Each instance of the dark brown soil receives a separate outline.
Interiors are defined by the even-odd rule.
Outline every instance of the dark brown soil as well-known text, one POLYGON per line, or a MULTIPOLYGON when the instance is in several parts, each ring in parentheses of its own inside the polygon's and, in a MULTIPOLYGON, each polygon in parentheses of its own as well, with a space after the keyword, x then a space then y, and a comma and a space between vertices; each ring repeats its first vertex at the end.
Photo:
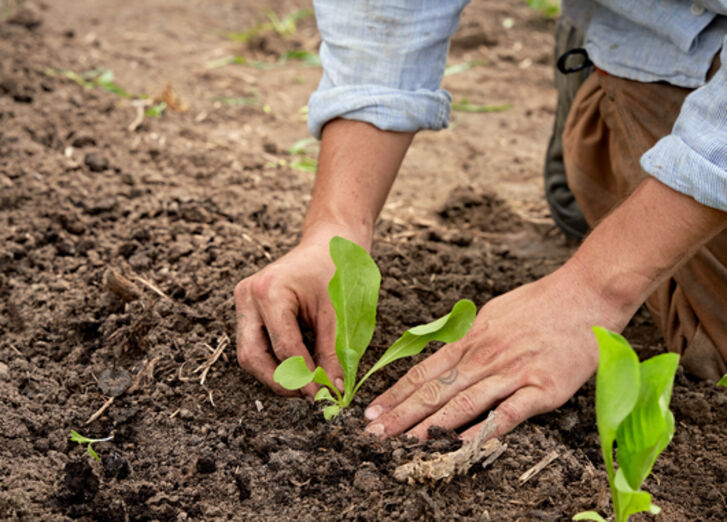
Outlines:
MULTIPOLYGON (((255 272, 295 243, 313 176, 290 167, 289 146, 307 134, 299 112, 320 72, 296 62, 266 70, 240 66, 208 69, 203 64, 231 53, 271 63, 289 48, 314 50, 318 40, 312 18, 300 20, 296 34, 283 38, 268 30, 245 44, 226 41, 220 34, 264 22, 266 6, 283 15, 307 5, 297 1, 175 1, 104 3, 85 1, 41 3, 0 1, 0 427, 0 520, 564 520, 584 509, 610 510, 595 426, 592 382, 556 412, 535 418, 503 438, 509 449, 486 470, 478 466, 447 484, 403 485, 391 478, 396 465, 419 455, 456 449, 456 436, 439 432, 426 444, 401 438, 380 443, 362 434, 361 408, 405 372, 410 361, 400 361, 371 380, 351 409, 331 424, 324 421, 317 405, 275 396, 236 366, 233 346, 228 345, 201 385, 199 368, 226 338, 234 338, 232 290, 238 280, 255 272), (87 89, 56 73, 60 70, 82 72, 101 67, 113 69, 122 88, 161 99, 166 84, 172 85, 181 101, 165 95, 170 107, 161 118, 148 118, 134 131, 127 130, 137 113, 131 102, 99 87, 87 89), (69 439, 70 429, 98 438, 114 434, 113 442, 96 444, 100 463, 69 439), (553 449, 560 457, 523 486, 517 478, 553 449), (135 288, 123 298, 106 285, 111 269, 127 278, 135 288), (236 106, 218 101, 223 96, 259 96, 265 103, 236 106), (113 395, 113 402, 95 421, 86 422, 113 395)), ((470 6, 452 49, 452 62, 481 59, 489 64, 446 79, 449 90, 476 103, 514 103, 509 114, 454 114, 452 130, 418 137, 382 218, 373 254, 384 273, 375 347, 388 344, 406 328, 445 313, 457 298, 470 298, 478 304, 553 270, 573 250, 548 221, 539 194, 540 163, 553 111, 549 48, 553 24, 517 2, 485 2, 470 6), (501 23, 508 16, 516 22, 509 31, 501 23)), ((725 520, 727 511, 727 392, 678 374, 673 403, 678 431, 646 484, 667 520, 725 520)), ((625 333, 645 357, 664 348, 646 312, 639 312, 625 333)))

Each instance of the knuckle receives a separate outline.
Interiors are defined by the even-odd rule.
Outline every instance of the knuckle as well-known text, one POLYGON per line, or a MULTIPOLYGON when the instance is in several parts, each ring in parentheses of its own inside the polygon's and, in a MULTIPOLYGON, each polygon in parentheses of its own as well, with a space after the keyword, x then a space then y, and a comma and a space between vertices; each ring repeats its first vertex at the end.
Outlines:
POLYGON ((427 379, 425 368, 420 364, 414 366, 405 374, 404 379, 406 384, 417 387, 425 383, 427 379))
POLYGON ((505 421, 505 425, 509 425, 512 426, 518 424, 521 420, 521 412, 519 407, 511 401, 506 401, 501 403, 497 409, 499 414, 503 417, 505 421))
POLYGON ((236 302, 239 302, 248 292, 249 282, 248 278, 240 281, 235 285, 234 290, 234 297, 236 302))
POLYGON ((441 387, 437 381, 429 381, 422 385, 417 394, 417 399, 420 404, 426 407, 436 407, 440 405, 442 396, 441 391, 441 387))
POLYGON ((473 416, 478 413, 477 408, 476 402, 472 396, 471 392, 467 391, 464 391, 457 394, 452 400, 452 406, 457 410, 469 416, 473 416))
POLYGON ((249 288, 250 293, 254 299, 260 301, 265 300, 270 296, 274 281, 274 277, 271 273, 259 273, 250 283, 249 288))
POLYGON ((274 344, 273 349, 276 355, 281 361, 287 358, 298 354, 297 346, 293 343, 286 341, 279 340, 278 342, 274 344))
POLYGON ((320 360, 321 365, 325 367, 335 367, 339 366, 338 363, 338 359, 335 353, 329 353, 331 354, 326 354, 321 357, 320 360))

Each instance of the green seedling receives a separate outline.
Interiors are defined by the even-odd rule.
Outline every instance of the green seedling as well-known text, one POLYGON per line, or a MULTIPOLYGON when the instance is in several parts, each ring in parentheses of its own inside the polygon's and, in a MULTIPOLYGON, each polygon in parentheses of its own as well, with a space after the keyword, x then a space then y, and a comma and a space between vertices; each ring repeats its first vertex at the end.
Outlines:
POLYGON ((725 374, 720 380, 717 384, 726 388, 727 388, 727 374, 725 374))
POLYGON ((100 87, 123 98, 131 98, 144 99, 149 96, 144 95, 135 95, 128 92, 114 82, 114 74, 112 70, 106 69, 95 69, 82 73, 66 70, 60 70, 48 69, 44 72, 49 76, 62 76, 75 82, 87 89, 92 89, 100 87))
POLYGON ((292 156, 299 156, 298 159, 291 161, 290 167, 302 171, 315 173, 317 170, 318 164, 317 160, 311 157, 315 155, 317 148, 317 139, 308 137, 297 141, 288 149, 288 153, 292 156))
MULTIPOLYGON (((641 363, 624 337, 600 327, 593 327, 599 346, 599 364, 596 380, 596 414, 603 458, 606 466, 614 509, 616 522, 626 522, 631 515, 642 512, 658 514, 661 508, 651 503, 651 494, 639 489, 651 471, 656 459, 672 439, 675 427, 674 418, 669 408, 673 382, 679 359, 678 355, 671 353, 658 355, 641 363), (619 469, 615 469, 613 456, 614 442, 617 448, 615 456, 619 469)), ((591 520, 605 522, 604 518, 595 511, 585 511, 574 516, 572 520, 591 520)))
POLYGON ((285 64, 290 60, 302 62, 304 64, 309 66, 320 67, 322 64, 319 55, 313 52, 302 50, 288 50, 281 55, 278 61, 279 64, 285 64))
POLYGON ((289 14, 280 19, 275 12, 266 9, 265 14, 269 21, 268 23, 260 23, 250 29, 240 32, 226 33, 225 36, 231 40, 244 43, 261 33, 273 31, 283 38, 286 38, 293 35, 297 29, 297 22, 302 19, 313 16, 314 12, 312 8, 305 8, 289 14))
POLYGON ((100 460, 100 458, 92 447, 92 443, 93 444, 100 442, 107 442, 113 439, 113 435, 105 438, 99 439, 93 439, 85 437, 81 435, 77 432, 75 430, 71 430, 70 435, 70 440, 74 441, 80 444, 87 444, 87 451, 90 456, 96 460, 100 460))
POLYGON ((487 62, 483 60, 472 60, 460 63, 447 66, 445 69, 444 74, 445 77, 461 73, 471 69, 477 66, 486 65, 487 62))
POLYGON ((512 104, 496 105, 478 105, 470 103, 468 99, 465 98, 460 101, 451 103, 451 109, 455 111, 475 113, 483 113, 500 112, 508 110, 512 108, 512 104))
POLYGON ((548 18, 556 18, 560 13, 560 0, 527 0, 527 4, 533 9, 539 12, 548 18))
POLYGON ((359 362, 366 350, 373 335, 381 275, 377 266, 365 249, 348 240, 337 236, 330 240, 330 254, 336 270, 328 286, 328 293, 336 315, 335 351, 344 373, 343 395, 334 385, 321 366, 310 371, 302 356, 291 357, 282 362, 274 372, 274 380, 286 389, 293 390, 299 389, 312 382, 322 385, 314 400, 324 400, 330 403, 322 412, 328 421, 349 405, 362 384, 375 372, 398 359, 420 353, 429 341, 454 342, 466 334, 472 325, 476 314, 476 306, 470 300, 459 300, 450 313, 430 323, 411 328, 392 344, 360 380, 356 382, 359 362))
POLYGON ((158 117, 162 116, 167 108, 167 103, 163 101, 153 105, 146 109, 145 114, 146 117, 158 117))

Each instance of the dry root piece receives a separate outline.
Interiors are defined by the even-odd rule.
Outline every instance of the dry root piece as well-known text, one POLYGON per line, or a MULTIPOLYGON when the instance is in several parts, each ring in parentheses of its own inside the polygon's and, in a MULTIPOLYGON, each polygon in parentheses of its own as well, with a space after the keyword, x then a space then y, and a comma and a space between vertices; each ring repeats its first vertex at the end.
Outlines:
POLYGON ((441 455, 437 454, 429 460, 416 459, 400 466, 394 472, 394 478, 399 481, 406 481, 410 483, 442 480, 449 481, 456 475, 466 473, 472 465, 486 458, 481 467, 485 467, 493 462, 503 453, 507 446, 495 438, 489 438, 495 433, 497 426, 495 421, 497 415, 493 412, 488 416, 476 438, 468 444, 456 451, 441 455))
POLYGON ((128 302, 133 301, 139 298, 141 294, 138 289, 134 284, 121 274, 112 269, 108 269, 105 275, 105 285, 107 290, 121 297, 124 301, 128 302))

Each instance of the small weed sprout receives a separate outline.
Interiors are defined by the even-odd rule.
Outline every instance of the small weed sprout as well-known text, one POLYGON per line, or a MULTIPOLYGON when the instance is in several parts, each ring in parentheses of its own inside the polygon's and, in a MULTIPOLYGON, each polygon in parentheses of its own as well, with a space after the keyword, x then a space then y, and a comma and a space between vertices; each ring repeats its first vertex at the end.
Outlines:
POLYGON ((74 441, 80 444, 87 444, 87 451, 90 456, 96 460, 100 460, 100 458, 92 447, 92 443, 93 444, 100 442, 107 442, 113 440, 113 435, 105 438, 99 439, 92 439, 81 435, 77 432, 75 430, 71 430, 70 435, 70 440, 74 441))
POLYGON ((337 236, 330 240, 330 255, 336 267, 336 271, 328 286, 328 292, 335 311, 336 319, 335 347, 337 357, 344 371, 344 387, 343 394, 336 388, 321 366, 311 372, 302 356, 291 357, 282 362, 274 372, 274 380, 286 389, 293 390, 299 389, 312 382, 322 385, 314 400, 326 400, 331 404, 324 409, 324 417, 328 420, 338 415, 340 409, 349 406, 358 389, 372 374, 395 360, 420 353, 429 341, 455 342, 466 334, 472 325, 476 314, 476 306, 470 300, 459 300, 450 313, 430 323, 410 328, 392 345, 360 380, 356 382, 359 361, 365 352, 373 335, 381 275, 377 266, 365 249, 348 240, 337 236))

